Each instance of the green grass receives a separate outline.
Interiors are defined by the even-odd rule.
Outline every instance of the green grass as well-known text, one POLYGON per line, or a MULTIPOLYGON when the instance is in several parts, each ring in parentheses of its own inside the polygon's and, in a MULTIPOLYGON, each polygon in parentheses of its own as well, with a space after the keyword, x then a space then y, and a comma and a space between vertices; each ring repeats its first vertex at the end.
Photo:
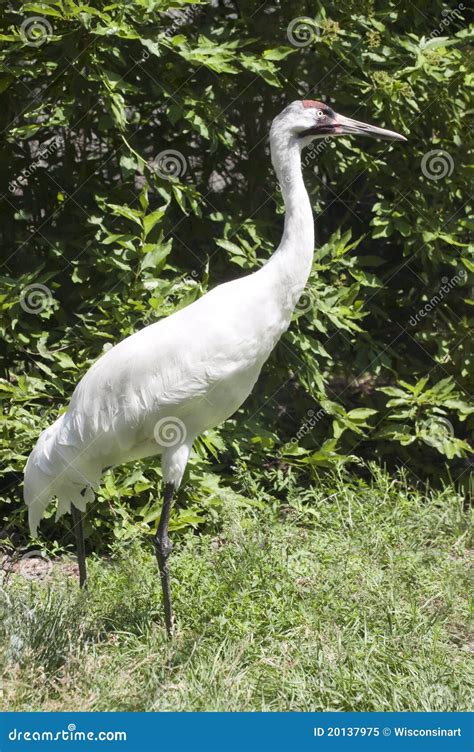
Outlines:
POLYGON ((143 541, 119 547, 108 560, 89 558, 89 592, 80 592, 75 581, 58 564, 48 582, 29 582, 17 574, 10 577, 2 593, 8 602, 1 628, 4 669, 4 702, 10 710, 231 710, 311 711, 468 710, 472 703, 472 644, 468 629, 468 519, 454 490, 424 495, 380 474, 370 486, 346 480, 299 494, 294 488, 284 509, 253 512, 232 505, 225 508, 219 537, 189 533, 177 536, 171 562, 177 634, 171 643, 164 636, 159 579, 151 546, 143 541))

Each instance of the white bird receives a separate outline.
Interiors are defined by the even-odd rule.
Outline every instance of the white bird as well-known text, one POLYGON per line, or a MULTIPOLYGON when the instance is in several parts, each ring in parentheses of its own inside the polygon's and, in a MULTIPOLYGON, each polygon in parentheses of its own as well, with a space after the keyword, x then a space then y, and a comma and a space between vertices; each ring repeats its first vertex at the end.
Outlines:
POLYGON ((364 124, 335 113, 326 103, 310 100, 292 102, 273 121, 270 133, 271 159, 281 188, 286 210, 283 235, 277 250, 263 267, 244 277, 218 286, 187 307, 131 335, 101 356, 77 385, 67 411, 42 433, 26 464, 24 490, 32 536, 37 534, 37 526, 53 496, 58 499, 58 516, 72 511, 77 544, 81 586, 86 580, 83 517, 87 504, 92 503, 105 469, 145 457, 161 455, 165 499, 154 540, 163 590, 166 631, 171 635, 172 613, 168 566, 171 543, 168 536, 168 525, 174 493, 179 488, 195 437, 229 418, 243 403, 256 383, 262 367, 291 320, 293 311, 307 281, 312 266, 314 235, 312 210, 301 172, 301 150, 315 138, 348 134, 363 134, 388 139, 407 140, 398 133, 364 124))

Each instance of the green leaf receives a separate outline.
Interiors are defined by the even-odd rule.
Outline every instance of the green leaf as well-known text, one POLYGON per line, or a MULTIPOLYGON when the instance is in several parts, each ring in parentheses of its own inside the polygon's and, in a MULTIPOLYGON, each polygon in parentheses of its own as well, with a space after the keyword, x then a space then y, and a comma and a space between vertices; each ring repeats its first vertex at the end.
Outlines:
POLYGON ((147 252, 143 258, 140 265, 141 271, 149 268, 153 268, 157 271, 163 267, 164 263, 170 252, 171 248, 171 240, 168 244, 153 246, 152 249, 147 252))
POLYGON ((144 236, 146 239, 151 231, 165 214, 165 210, 161 208, 155 210, 151 213, 146 216, 143 220, 144 231, 144 236))
POLYGON ((121 216, 126 218, 138 225, 142 228, 142 216, 140 212, 136 210, 132 210, 129 206, 125 205, 120 205, 109 203, 106 205, 111 209, 113 214, 117 216, 121 216))

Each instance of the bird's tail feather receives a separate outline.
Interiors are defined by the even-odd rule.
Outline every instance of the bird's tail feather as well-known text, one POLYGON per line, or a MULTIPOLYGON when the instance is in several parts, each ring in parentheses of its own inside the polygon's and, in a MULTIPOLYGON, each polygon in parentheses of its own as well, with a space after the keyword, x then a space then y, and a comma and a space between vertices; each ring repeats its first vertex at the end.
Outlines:
POLYGON ((31 535, 36 536, 39 523, 52 499, 57 496, 58 504, 56 519, 70 510, 71 504, 85 512, 86 504, 94 499, 94 489, 97 485, 97 478, 91 476, 90 468, 85 469, 74 444, 64 439, 65 433, 63 424, 65 416, 61 416, 50 427, 43 431, 28 459, 24 473, 24 499, 28 508, 29 524, 31 535))

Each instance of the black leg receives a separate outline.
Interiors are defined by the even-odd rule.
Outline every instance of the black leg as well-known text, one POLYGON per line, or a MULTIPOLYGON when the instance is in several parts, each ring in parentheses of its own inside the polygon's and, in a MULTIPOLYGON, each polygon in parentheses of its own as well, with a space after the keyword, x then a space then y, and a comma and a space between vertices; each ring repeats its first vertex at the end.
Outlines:
POLYGON ((154 541, 157 559, 159 567, 163 593, 166 629, 168 637, 171 637, 173 619, 169 576, 168 559, 172 549, 172 544, 168 536, 168 527, 170 515, 175 489, 172 483, 166 483, 164 490, 164 501, 156 535, 154 541))
POLYGON ((71 503, 71 508, 73 523, 74 534, 75 533, 77 553, 79 568, 79 580, 81 588, 85 586, 87 578, 86 561, 83 519, 83 513, 72 504, 71 503))

